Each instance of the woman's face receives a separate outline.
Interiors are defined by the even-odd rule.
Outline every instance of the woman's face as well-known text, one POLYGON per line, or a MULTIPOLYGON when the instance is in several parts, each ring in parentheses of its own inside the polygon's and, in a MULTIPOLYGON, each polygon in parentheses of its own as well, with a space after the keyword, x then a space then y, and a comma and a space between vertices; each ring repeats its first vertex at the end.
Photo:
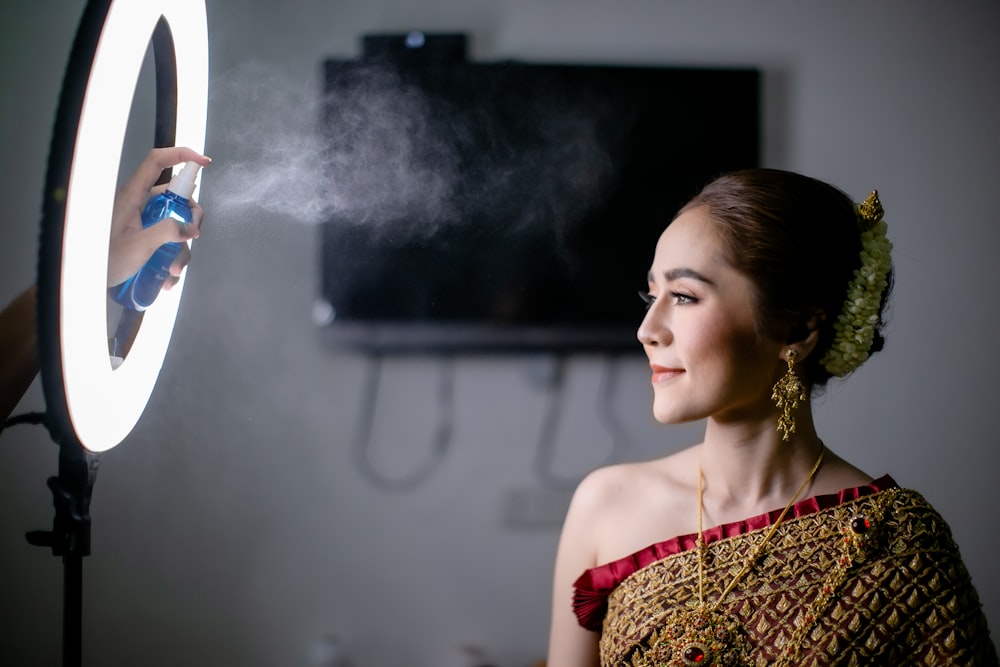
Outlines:
POLYGON ((658 242, 648 280, 650 305, 637 334, 652 368, 653 412, 657 420, 664 423, 687 422, 711 416, 722 422, 757 419, 776 410, 770 399, 772 386, 785 367, 780 355, 784 348, 779 341, 761 338, 754 325, 754 286, 725 260, 721 242, 707 208, 700 207, 682 213, 665 229, 658 242))

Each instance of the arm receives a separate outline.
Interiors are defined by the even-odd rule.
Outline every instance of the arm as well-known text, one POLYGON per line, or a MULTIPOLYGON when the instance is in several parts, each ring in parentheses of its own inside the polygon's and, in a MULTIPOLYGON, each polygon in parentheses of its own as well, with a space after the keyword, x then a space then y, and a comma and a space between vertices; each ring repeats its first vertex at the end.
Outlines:
POLYGON ((599 663, 599 634, 580 627, 572 608, 573 583, 584 571, 596 565, 596 546, 593 542, 595 511, 599 506, 595 478, 593 474, 583 480, 574 495, 563 526, 556 557, 553 587, 552 608, 547 667, 596 667, 599 663))
MULTIPOLYGON (((198 236, 203 212, 196 202, 191 202, 193 223, 186 227, 168 219, 143 230, 140 215, 155 182, 162 170, 185 161, 195 161, 207 167, 211 160, 185 147, 154 148, 138 167, 128 182, 116 196, 111 231, 108 272, 108 285, 120 283, 139 270, 158 247, 168 241, 180 242, 198 236)), ((10 304, 0 315, 0 416, 5 423, 39 370, 36 315, 37 288, 32 286, 10 304)), ((164 290, 173 286, 190 259, 190 252, 185 243, 170 269, 172 278, 164 283, 164 290)))
POLYGON ((36 337, 36 289, 33 285, 19 296, 0 313, 0 384, 0 417, 3 423, 7 420, 38 372, 39 364, 36 337))

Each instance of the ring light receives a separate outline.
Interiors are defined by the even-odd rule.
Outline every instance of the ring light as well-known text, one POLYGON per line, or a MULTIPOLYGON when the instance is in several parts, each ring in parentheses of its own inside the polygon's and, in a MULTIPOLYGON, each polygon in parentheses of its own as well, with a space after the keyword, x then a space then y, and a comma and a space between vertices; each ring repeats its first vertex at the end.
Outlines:
POLYGON ((176 97, 166 119, 177 118, 169 145, 187 146, 203 154, 206 126, 208 83, 208 35, 204 0, 109 0, 88 3, 73 49, 61 99, 47 177, 40 272, 40 341, 46 399, 57 427, 76 437, 89 452, 100 453, 120 443, 137 423, 152 392, 170 340, 184 284, 184 274, 172 290, 163 292, 147 312, 126 360, 113 370, 108 355, 106 272, 114 197, 129 111, 145 52, 153 36, 157 62, 158 106, 165 59, 172 55, 176 71, 176 97), (172 54, 161 54, 163 41, 174 46, 172 54), (85 82, 81 97, 76 75, 85 82), (72 117, 78 108, 78 124, 72 117), (155 39, 162 32, 167 39, 155 39))
POLYGON ((51 548, 53 556, 62 557, 64 573, 63 667, 80 667, 82 660, 82 559, 90 553, 90 501, 101 453, 123 441, 141 416, 163 363, 183 289, 183 274, 174 289, 161 295, 147 311, 128 356, 117 370, 112 370, 108 349, 107 308, 107 271, 111 223, 120 160, 131 102, 148 44, 153 43, 156 77, 156 107, 155 146, 185 145, 203 154, 207 111, 208 59, 207 17, 203 0, 88 0, 70 54, 57 109, 46 174, 38 274, 38 345, 49 432, 59 446, 59 475, 47 479, 55 508, 52 530, 28 532, 28 543, 51 548))

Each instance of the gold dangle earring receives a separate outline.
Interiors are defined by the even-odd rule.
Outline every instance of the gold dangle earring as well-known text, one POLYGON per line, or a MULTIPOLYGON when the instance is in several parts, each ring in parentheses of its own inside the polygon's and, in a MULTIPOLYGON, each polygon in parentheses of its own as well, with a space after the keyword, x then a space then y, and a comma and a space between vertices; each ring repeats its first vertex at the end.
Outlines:
POLYGON ((782 411, 776 430, 783 432, 783 441, 788 441, 790 434, 795 432, 795 420, 792 412, 798 405, 800 401, 805 401, 807 397, 805 387, 793 370, 797 353, 793 350, 789 350, 787 354, 787 361, 788 367, 787 371, 773 387, 772 398, 776 403, 778 409, 782 411))

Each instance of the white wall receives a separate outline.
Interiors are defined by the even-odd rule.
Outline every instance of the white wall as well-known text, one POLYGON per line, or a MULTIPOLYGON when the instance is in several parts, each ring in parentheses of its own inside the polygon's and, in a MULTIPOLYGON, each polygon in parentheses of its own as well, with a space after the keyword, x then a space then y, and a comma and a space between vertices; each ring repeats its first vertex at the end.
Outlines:
MULTIPOLYGON (((479 643, 500 666, 527 665, 544 654, 555 530, 509 530, 501 522, 502 501, 510 488, 537 485, 531 466, 545 410, 544 359, 462 359, 455 367, 455 430, 452 448, 429 481, 411 494, 385 494, 353 468, 350 453, 361 415, 365 360, 323 348, 310 321, 317 276, 316 231, 283 214, 232 215, 222 192, 213 195, 209 170, 202 200, 208 212, 167 363, 145 416, 128 440, 104 458, 94 497, 94 553, 85 563, 85 657, 88 665, 310 665, 309 648, 327 633, 342 636, 358 665, 456 665, 457 645, 479 643)), ((859 198, 878 187, 896 248, 897 286, 887 349, 848 382, 829 391, 818 406, 821 433, 829 445, 875 475, 890 471, 901 484, 919 489, 941 510, 955 532, 995 630, 1000 627, 1000 576, 995 569, 992 495, 998 466, 994 419, 1000 363, 995 353, 998 223, 994 202, 999 173, 1000 6, 996 2, 848 1, 825 3, 649 0, 427 1, 217 0, 209 10, 213 82, 208 141, 216 175, 262 150, 242 134, 248 128, 271 128, 261 143, 312 122, 304 105, 284 110, 275 126, 273 99, 236 107, 232 94, 274 77, 283 94, 313 95, 321 58, 356 54, 359 34, 376 31, 468 31, 475 58, 663 64, 750 65, 765 71, 765 162, 829 180, 859 198)), ((82 2, 10 0, 0 5, 0 200, 5 205, 0 250, 0 302, 6 303, 34 279, 41 190, 51 125, 63 69, 82 2)), ((55 472, 55 448, 40 429, 19 426, 0 437, 0 664, 54 664, 58 658, 62 567, 55 558, 23 542, 23 531, 49 527, 53 510, 44 478, 55 472)), ((390 361, 378 410, 373 457, 389 473, 409 471, 423 459, 435 422, 439 360, 390 361)), ((570 360, 566 423, 556 443, 558 470, 574 474, 603 462, 610 439, 595 415, 601 360, 570 360)), ((698 430, 651 425, 643 363, 624 361, 612 411, 628 426, 629 456, 646 456, 690 442, 698 430)), ((44 406, 37 382, 20 407, 26 410, 44 406)))

